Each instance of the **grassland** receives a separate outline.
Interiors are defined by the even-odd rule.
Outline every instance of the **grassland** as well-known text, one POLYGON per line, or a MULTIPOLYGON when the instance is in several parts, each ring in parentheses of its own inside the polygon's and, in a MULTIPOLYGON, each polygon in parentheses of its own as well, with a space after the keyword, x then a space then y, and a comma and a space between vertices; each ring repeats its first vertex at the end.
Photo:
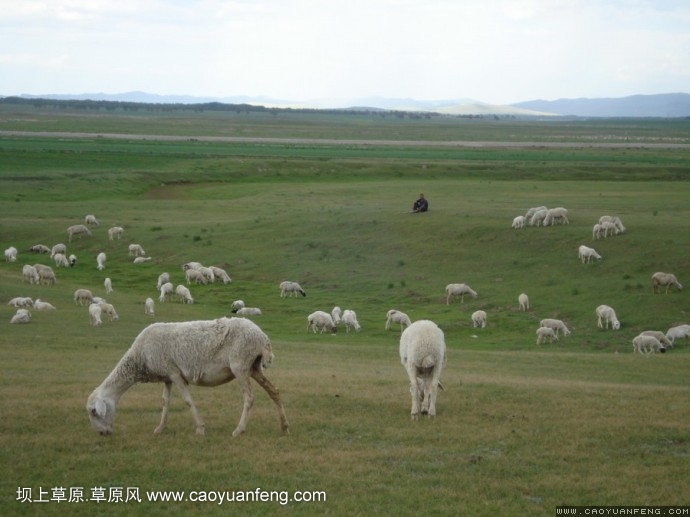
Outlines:
POLYGON ((30 109, 19 112, 0 109, 0 131, 89 132, 93 137, 0 136, 0 243, 21 250, 17 264, 0 263, 0 391, 0 456, 5 467, 0 485, 2 515, 76 513, 215 513, 327 515, 553 515, 558 504, 688 504, 687 463, 690 456, 689 354, 683 341, 666 355, 633 356, 631 339, 642 330, 689 322, 687 291, 653 296, 649 279, 655 270, 671 271, 688 283, 690 148, 651 145, 690 143, 688 121, 521 122, 512 120, 404 119, 304 114, 90 113, 30 109), (157 303, 155 321, 207 319, 229 314, 229 303, 238 298, 265 311, 256 321, 272 339, 277 360, 266 375, 281 389, 292 430, 282 437, 272 403, 259 389, 246 435, 231 439, 242 404, 236 385, 191 391, 207 425, 207 437, 195 437, 190 413, 175 392, 165 435, 151 435, 159 416, 161 385, 140 385, 121 399, 113 437, 102 438, 90 430, 83 406, 90 391, 104 378, 143 327, 153 320, 143 314, 143 298, 154 296, 157 274, 169 270, 175 283, 183 283, 181 264, 192 259, 226 268, 234 281, 228 285, 191 286, 196 304, 157 303), (383 330, 388 308, 436 321, 445 331, 450 353, 435 421, 410 422, 406 378, 397 356, 398 332, 383 330), (15 501, 18 488, 46 489, 84 487, 88 499, 93 488, 138 487, 141 493, 158 490, 325 491, 326 502, 254 503, 24 503, 15 501), (37 287, 21 282, 21 264, 50 261, 27 253, 28 246, 66 241, 66 226, 82 221, 85 214, 94 212, 102 223, 91 238, 74 240, 67 248, 80 259, 75 269, 57 269, 58 285, 37 287), (579 147, 519 146, 454 146, 212 141, 202 137, 238 134, 261 138, 582 143, 579 147), (92 329, 85 308, 75 307, 71 293, 80 286, 101 294, 104 276, 112 277, 119 320, 92 329), (306 314, 336 305, 357 310, 363 329, 359 334, 317 335, 306 332, 306 314), (512 231, 512 217, 541 204, 569 208, 571 225, 512 231), (35 313, 29 326, 8 325, 13 310, 4 303, 15 295, 43 299, 59 307, 55 313, 35 313), (535 328, 544 316, 566 320, 573 334, 552 345, 535 346, 535 328), (629 230, 623 235, 592 242, 591 226, 604 213, 620 215, 629 230), (598 330, 593 310, 600 302, 615 306, 622 323, 620 332, 598 330), (468 282, 480 296, 446 306, 444 288, 449 282, 468 282), (307 298, 280 299, 277 284, 284 279, 298 280, 308 292, 307 298), (104 133, 190 136, 180 141, 103 138, 104 133), (594 245, 605 260, 585 266, 577 260, 578 244, 594 245), (126 253, 128 242, 141 243, 153 261, 136 267, 126 253), (407 213, 420 190, 431 200, 431 211, 421 216, 407 213), (480 307, 489 313, 488 328, 472 329, 469 314, 480 307), (126 229, 122 241, 107 241, 106 228, 117 223, 126 229), (517 311, 517 294, 528 292, 533 306, 526 314, 517 311), (105 272, 96 271, 95 256, 101 250, 109 255, 105 272), (587 142, 632 143, 626 147, 590 147, 587 142))

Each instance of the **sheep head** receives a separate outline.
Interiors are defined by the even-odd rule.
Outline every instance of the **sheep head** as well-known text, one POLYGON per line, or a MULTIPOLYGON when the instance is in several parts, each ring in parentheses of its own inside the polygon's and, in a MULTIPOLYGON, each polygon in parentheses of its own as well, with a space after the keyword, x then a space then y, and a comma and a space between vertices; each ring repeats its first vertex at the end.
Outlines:
POLYGON ((115 406, 113 402, 104 398, 94 391, 87 401, 86 407, 92 427, 102 436, 106 436, 112 434, 112 426, 115 414, 115 406))

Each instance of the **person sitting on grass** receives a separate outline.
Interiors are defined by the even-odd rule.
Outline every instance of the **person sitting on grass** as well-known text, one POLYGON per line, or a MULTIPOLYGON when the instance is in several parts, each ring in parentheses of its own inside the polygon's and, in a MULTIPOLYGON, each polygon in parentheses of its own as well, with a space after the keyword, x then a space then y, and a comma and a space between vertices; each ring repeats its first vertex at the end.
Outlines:
POLYGON ((413 204, 412 213, 426 212, 429 208, 429 204, 425 197, 423 193, 420 193, 419 198, 413 204))

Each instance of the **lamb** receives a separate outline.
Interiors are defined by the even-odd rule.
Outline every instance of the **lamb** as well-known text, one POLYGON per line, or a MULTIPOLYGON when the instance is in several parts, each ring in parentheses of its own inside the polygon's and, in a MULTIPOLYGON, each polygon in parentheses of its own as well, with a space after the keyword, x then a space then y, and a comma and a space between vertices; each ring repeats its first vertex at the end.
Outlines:
POLYGON ((520 215, 518 216, 517 216, 513 219, 511 227, 514 229, 523 229, 525 226, 525 217, 521 215, 520 215))
POLYGON ((680 324, 682 325, 675 326, 668 329, 666 333, 666 337, 671 343, 673 347, 676 339, 681 339, 690 337, 690 325, 686 324, 680 324))
POLYGON ((210 283, 214 283, 215 281, 215 275, 210 267, 203 266, 198 269, 206 280, 206 282, 210 283))
POLYGON ((462 283, 455 284, 448 284, 445 289, 447 296, 447 306, 450 302, 451 298, 455 297, 460 296, 461 300, 461 303, 464 303, 464 295, 468 294, 475 298, 477 297, 477 293, 473 290, 466 284, 462 283))
POLYGON ((581 260, 583 264, 586 263, 590 263, 593 259, 600 260, 602 259, 602 256, 597 253, 594 249, 584 245, 580 245, 578 249, 578 256, 581 260))
POLYGON ((210 266, 210 268, 215 278, 219 279, 224 283, 222 284, 227 284, 231 282, 232 281, 227 272, 223 269, 219 267, 215 266, 210 266))
POLYGON ((385 330, 389 330, 392 323, 396 323, 400 324, 400 328, 401 332, 407 327, 411 326, 411 321, 408 315, 403 312, 393 309, 392 309, 387 312, 387 320, 385 326, 385 330))
POLYGON ((650 354, 656 351, 663 353, 665 352, 665 347, 654 336, 641 334, 632 339, 633 348, 633 352, 638 352, 641 354, 650 354))
POLYGON ((592 233, 592 238, 595 240, 601 238, 604 232, 603 228, 602 228, 601 224, 597 223, 593 226, 592 233))
POLYGON ((669 347, 667 348, 672 348, 673 344, 666 336, 662 331, 647 330, 640 333, 640 335, 646 335, 654 337, 659 341, 664 348, 669 347))
POLYGON ((307 326, 307 331, 311 329, 315 334, 319 329, 319 333, 323 333, 325 331, 329 331, 334 334, 337 332, 337 327, 330 314, 324 311, 317 310, 309 315, 307 318, 308 325, 307 326))
POLYGON ((258 308, 254 307, 242 307, 237 310, 233 311, 236 315, 241 316, 247 316, 262 315, 262 311, 258 308))
POLYGON ((357 332, 361 331, 361 327, 358 321, 357 316, 354 310, 347 309, 343 311, 341 320, 344 324, 346 328, 347 334, 351 329, 357 332))
POLYGON ((56 253, 53 257, 56 267, 70 267, 69 261, 65 255, 61 253, 56 253))
POLYGON ((169 273, 165 272, 159 275, 157 281, 156 288, 159 292, 163 284, 171 282, 170 281, 170 277, 169 273))
POLYGON ((85 223, 86 225, 95 226, 97 227, 101 225, 95 216, 96 215, 91 214, 85 216, 85 223))
POLYGON ((51 252, 51 249, 46 246, 42 244, 38 244, 31 246, 29 249, 30 252, 35 253, 40 253, 42 254, 51 252))
POLYGON ((144 304, 145 310, 145 314, 151 316, 155 315, 155 306, 153 298, 147 297, 144 304))
POLYGON ((107 233, 108 233, 109 240, 115 240, 116 237, 119 240, 124 232, 124 228, 118 226, 114 226, 114 227, 109 228, 107 233))
POLYGON ((614 222, 607 221, 599 222, 600 228, 600 232, 603 233, 604 238, 606 238, 610 235, 618 235, 620 232, 618 228, 614 222))
POLYGON ((160 292, 159 301, 161 302, 165 302, 167 297, 173 294, 174 292, 174 285, 170 282, 165 282, 160 288, 160 292))
POLYGON ((565 337, 571 333, 565 324, 562 320, 558 319, 547 318, 540 321, 540 327, 548 327, 554 330, 557 337, 561 331, 565 337))
POLYGON ((608 228, 612 230, 612 232, 616 234, 623 233, 627 230, 618 216, 613 216, 605 215, 600 217, 599 224, 604 225, 608 228))
POLYGON ((12 324, 22 324, 29 323, 31 319, 31 312, 27 309, 18 309, 9 322, 12 324))
POLYGON ((36 270, 39 276, 39 283, 49 285, 54 285, 56 282, 56 277, 51 267, 45 265, 39 264, 35 264, 33 266, 36 270))
POLYGON ((545 217, 543 221, 543 226, 555 225, 558 221, 562 224, 570 224, 567 216, 568 212, 567 208, 561 207, 556 207, 558 208, 548 209, 545 217))
POLYGON ((6 263, 7 262, 15 262, 17 257, 18 252, 16 248, 12 246, 11 246, 4 250, 4 255, 6 263))
POLYGON ((75 266, 77 262, 77 258, 76 255, 72 254, 69 255, 68 260, 70 267, 74 267, 75 266))
POLYGON ((26 280, 31 284, 39 284, 40 278, 38 272, 34 266, 30 265, 24 265, 22 269, 22 275, 24 280, 26 280))
POLYGON ((542 211, 546 211, 548 207, 544 206, 541 206, 537 207, 533 207, 527 210, 526 214, 525 215, 525 219, 528 220, 537 212, 542 211))
POLYGON ((101 317, 102 311, 100 304, 96 303, 91 303, 89 306, 89 314, 90 322, 91 326, 102 326, 102 321, 101 317))
POLYGON ((185 285, 180 284, 175 288, 175 292, 178 297, 182 303, 189 304, 193 304, 194 300, 189 289, 185 285))
POLYGON ((280 295, 282 297, 293 296, 297 296, 297 294, 301 294, 304 297, 306 297, 306 293, 301 286, 297 282, 289 281, 284 281, 279 284, 281 290, 280 295))
POLYGON ((102 312, 107 315, 110 321, 115 321, 119 319, 119 317, 113 305, 104 301, 97 302, 101 308, 102 312))
POLYGON ((99 252, 96 258, 97 262, 97 269, 101 272, 104 268, 105 270, 106 254, 103 252, 99 252))
POLYGON ((246 306, 243 300, 235 300, 231 305, 231 311, 234 313, 238 310, 246 306))
POLYGON ((613 329, 616 330, 620 329, 620 323, 613 308, 607 305, 599 305, 595 310, 596 314, 598 318, 598 328, 604 328, 604 319, 605 321, 605 328, 608 329, 610 323, 613 329))
POLYGON ((11 306, 17 308, 28 308, 33 307, 34 302, 32 298, 28 297, 16 297, 11 299, 7 304, 11 306))
POLYGON ((88 227, 82 224, 75 225, 69 226, 67 230, 68 234, 68 242, 70 242, 73 236, 81 235, 85 235, 89 237, 92 236, 92 232, 90 231, 88 227))
POLYGON ((478 310, 473 313, 471 317, 474 329, 475 328, 479 327, 484 328, 486 327, 487 313, 482 310, 478 310))
POLYGON ((555 331, 551 328, 542 326, 537 329, 536 333, 537 337, 536 344, 538 345, 545 341, 545 339, 549 338, 551 342, 558 341, 558 337, 555 331))
POLYGON ((112 283, 111 278, 107 277, 106 277, 104 281, 104 286, 106 294, 109 294, 113 292, 112 283))
POLYGON ((79 304, 78 305, 82 306, 86 303, 87 305, 93 303, 94 298, 92 293, 90 290, 81 288, 74 291, 74 297, 75 305, 79 304))
POLYGON ((406 370, 410 384, 411 404, 411 420, 417 420, 421 405, 421 414, 428 414, 429 418, 434 418, 436 414, 436 402, 442 368, 446 368, 447 360, 445 338, 442 330, 433 322, 429 320, 418 320, 405 329, 401 334, 399 350, 401 363, 406 370))
POLYGON ((524 311, 530 310, 529 309, 529 299, 527 294, 525 293, 521 293, 518 298, 519 310, 524 311))
POLYGON ((130 257, 142 257, 146 255, 146 254, 143 248, 140 244, 129 244, 128 249, 128 253, 130 257))
POLYGON ((207 284, 207 279, 202 273, 200 269, 190 268, 185 271, 185 277, 188 284, 207 284))
POLYGON ((48 302, 41 301, 40 299, 36 299, 34 302, 33 307, 35 310, 42 311, 49 311, 56 310, 56 309, 53 305, 48 302))
POLYGON ((342 315, 342 311, 340 307, 335 305, 331 312, 331 315, 334 323, 337 325, 341 322, 342 315))
POLYGON ((160 434, 166 427, 172 384, 176 386, 185 402, 189 405, 198 435, 205 435, 205 426, 186 385, 191 384, 201 386, 214 387, 237 379, 242 391, 244 400, 242 413, 238 424, 232 434, 235 438, 245 432, 250 409, 254 399, 249 379, 253 378, 266 392, 277 407, 282 433, 289 434, 289 426, 279 392, 265 376, 263 370, 271 365, 274 358, 270 341, 260 328, 251 321, 239 318, 221 318, 216 320, 169 323, 154 323, 145 328, 135 339, 130 348, 107 377, 92 393, 87 400, 86 407, 92 427, 102 435, 111 435, 117 403, 123 394, 134 385, 143 382, 164 382, 163 407, 160 422, 153 432, 160 434))
POLYGON ((545 219, 549 209, 543 208, 536 211, 531 217, 529 221, 530 226, 538 226, 542 225, 545 219))
POLYGON ((653 293, 661 292, 661 287, 664 286, 666 287, 665 292, 668 293, 670 287, 674 287, 679 290, 682 290, 682 284, 679 283, 675 275, 670 273, 657 272, 652 275, 652 285, 653 293))

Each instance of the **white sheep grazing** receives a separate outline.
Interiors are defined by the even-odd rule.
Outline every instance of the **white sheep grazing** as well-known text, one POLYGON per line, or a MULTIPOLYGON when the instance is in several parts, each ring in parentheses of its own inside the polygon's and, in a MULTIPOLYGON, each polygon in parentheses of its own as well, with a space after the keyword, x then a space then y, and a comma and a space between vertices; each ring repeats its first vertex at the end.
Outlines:
POLYGON ((351 329, 358 333, 362 329, 358 321, 357 316, 354 310, 346 309, 343 312, 341 320, 345 326, 348 334, 351 329))
POLYGON ((97 268, 100 272, 101 271, 106 268, 105 267, 106 259, 107 259, 106 254, 103 252, 99 252, 96 258, 97 264, 97 268))
POLYGON ((222 318, 215 320, 172 323, 154 323, 145 328, 136 338, 130 348, 103 382, 89 396, 86 407, 92 427, 102 435, 111 435, 117 403, 123 394, 135 384, 150 382, 164 382, 163 405, 160 423, 154 430, 155 435, 161 433, 166 426, 172 385, 175 385, 190 409, 199 435, 205 435, 205 425, 197 410, 187 385, 214 387, 237 379, 243 394, 244 404, 239 422, 232 434, 235 438, 245 431, 254 396, 249 381, 250 376, 264 389, 277 407, 282 433, 289 434, 289 426, 279 392, 265 376, 263 370, 271 365, 274 357, 269 339, 258 326, 249 320, 238 318, 222 318))
POLYGON ((331 312, 331 315, 334 323, 337 325, 341 322, 342 315, 342 311, 340 307, 335 305, 331 312))
POLYGON ((36 310, 41 311, 49 311, 56 310, 55 306, 54 306, 48 302, 45 302, 39 299, 34 300, 33 308, 36 310))
POLYGON ((529 221, 529 226, 541 226, 546 217, 547 213, 548 213, 548 209, 544 208, 535 212, 532 216, 529 221))
POLYGON ((143 248, 140 244, 129 244, 128 249, 128 253, 130 257, 136 257, 145 256, 146 254, 143 248))
POLYGON ((4 250, 4 255, 6 263, 7 262, 15 262, 17 258, 17 254, 18 252, 16 248, 12 246, 11 246, 4 250))
POLYGON ((183 271, 187 271, 189 269, 198 269, 204 266, 199 262, 189 262, 182 265, 182 269, 183 271))
POLYGON ((68 236, 68 242, 70 242, 73 236, 81 235, 92 236, 92 232, 90 231, 88 227, 82 224, 74 225, 67 228, 68 236))
POLYGON ((604 328, 604 320, 605 322, 605 328, 608 329, 610 323, 614 330, 620 329, 620 323, 613 308, 607 305, 601 305, 596 308, 595 312, 598 318, 598 328, 604 328))
POLYGON ((655 351, 663 353, 665 352, 665 348, 655 336, 641 334, 632 339, 633 348, 633 352, 638 352, 641 354, 650 354, 655 351))
POLYGON ((621 220, 619 217, 616 216, 613 218, 613 222, 617 229, 619 233, 623 233, 627 230, 626 229, 621 220))
POLYGON ((219 267, 215 266, 210 266, 210 268, 215 278, 218 279, 224 283, 222 284, 227 284, 231 282, 233 282, 232 281, 227 272, 223 269, 219 267))
POLYGON ((174 286, 171 282, 167 282, 160 286, 160 292, 159 301, 161 302, 165 302, 167 298, 168 297, 172 295, 175 291, 174 286))
POLYGON ((16 297, 11 299, 7 304, 11 306, 17 308, 28 308, 33 307, 34 302, 32 298, 28 297, 16 297))
POLYGON ((233 301, 230 308, 233 313, 242 308, 245 307, 245 302, 242 300, 237 300, 233 301))
POLYGON ((315 334, 318 330, 321 333, 328 330, 332 333, 337 333, 337 327, 330 314, 324 311, 318 310, 307 316, 307 331, 311 329, 315 334))
POLYGON ((159 292, 163 284, 170 282, 170 277, 169 273, 165 272, 159 275, 157 281, 156 288, 159 292))
POLYGON ((35 253, 41 253, 43 254, 52 252, 50 248, 42 244, 37 244, 32 246, 29 249, 30 252, 35 253))
POLYGON ((461 299, 461 303, 464 303, 464 297, 466 294, 470 295, 474 298, 477 298, 477 293, 473 290, 466 284, 462 283, 456 283, 452 284, 448 284, 445 289, 447 296, 447 306, 450 302, 451 298, 459 296, 461 299))
POLYGON ((480 327, 485 329, 487 318, 487 313, 482 310, 478 310, 473 313, 471 317, 474 328, 480 327))
POLYGON ((682 284, 679 283, 675 275, 670 273, 657 272, 652 275, 652 285, 653 293, 661 292, 661 287, 665 286, 665 292, 668 293, 670 287, 674 287, 679 290, 682 290, 682 284))
POLYGON ((571 333, 563 321, 559 319, 548 318, 540 320, 540 327, 547 327, 552 328, 557 336, 561 333, 565 336, 569 335, 571 333))
POLYGON ((514 229, 523 229, 525 226, 525 217, 521 215, 520 215, 518 216, 517 216, 513 219, 511 227, 514 229))
POLYGON ((66 267, 64 268, 70 267, 69 261, 65 255, 61 253, 56 253, 53 257, 56 267, 66 267))
POLYGON ((149 261, 152 260, 152 257, 135 257, 133 261, 134 264, 141 264, 149 261))
POLYGON ((686 324, 682 324, 677 326, 672 327, 667 330, 666 335, 667 339, 670 341, 673 347, 676 339, 681 339, 690 337, 690 325, 686 324))
POLYGON ((144 301, 145 314, 151 316, 155 315, 155 304, 153 299, 149 297, 144 301))
POLYGON ((106 294, 109 294, 113 292, 112 282, 111 278, 107 277, 106 277, 104 281, 104 287, 106 294))
POLYGON ((70 267, 74 267, 75 266, 77 262, 77 258, 76 255, 72 254, 69 255, 68 260, 70 267))
POLYGON ((530 305, 529 304, 529 298, 527 294, 525 293, 521 293, 518 298, 519 310, 524 311, 530 310, 529 309, 530 305))
POLYGON ((28 281, 31 284, 39 284, 40 278, 38 272, 34 266, 30 265, 24 265, 22 269, 22 273, 23 279, 28 281))
POLYGON ((87 289, 80 288, 74 291, 74 297, 75 305, 80 305, 80 306, 92 304, 94 299, 92 292, 87 289))
POLYGON ((33 266, 36 270, 39 276, 39 281, 41 284, 52 285, 56 284, 56 277, 54 272, 50 266, 39 264, 35 264, 33 266))
POLYGON ((95 226, 97 227, 101 225, 100 224, 95 215, 91 214, 89 214, 85 216, 85 223, 86 225, 95 226))
POLYGON ((63 243, 59 243, 54 245, 51 249, 50 253, 50 257, 53 258, 56 253, 59 253, 66 254, 66 245, 63 243))
POLYGON ((297 294, 301 294, 304 297, 306 297, 306 293, 300 285, 299 283, 291 281, 284 281, 279 284, 281 290, 280 295, 282 297, 293 296, 297 296, 297 294))
POLYGON ((578 256, 581 260, 583 264, 586 263, 590 263, 593 259, 600 260, 603 258, 594 249, 584 245, 580 245, 578 249, 578 256))
POLYGON ((116 226, 109 228, 108 231, 109 240, 115 240, 116 237, 119 240, 124 232, 124 228, 117 226, 116 226))
POLYGON ((559 222, 562 224, 570 224, 567 216, 568 212, 567 208, 561 207, 556 208, 548 209, 545 217, 543 221, 543 225, 546 226, 554 225, 559 222))
POLYGON ((91 326, 102 326, 102 321, 101 317, 102 311, 101 304, 95 303, 90 304, 88 309, 89 313, 90 322, 91 326))
POLYGON ((98 304, 101 308, 102 312, 107 315, 110 321, 115 321, 119 319, 119 317, 113 305, 104 301, 100 301, 98 304))
POLYGON ((178 297, 182 303, 187 304, 193 304, 194 300, 189 289, 185 285, 180 284, 175 288, 175 292, 178 297))
POLYGON ((601 238, 603 235, 604 231, 601 225, 602 224, 597 223, 593 226, 592 233, 592 238, 595 240, 601 238))
POLYGON ((620 231, 614 222, 604 221, 599 223, 601 228, 600 232, 603 233, 604 238, 606 238, 610 235, 619 235, 620 231))
POLYGON ((539 327, 536 332, 537 337, 536 344, 538 345, 545 341, 548 338, 551 342, 558 341, 558 336, 552 328, 548 327, 539 327))
POLYGON ((31 312, 27 309, 18 309, 9 322, 12 324, 22 324, 29 323, 31 319, 31 312))
POLYGON ((528 220, 537 212, 542 211, 546 211, 548 207, 544 206, 540 206, 538 207, 533 207, 528 209, 525 215, 525 219, 528 220))
POLYGON ((411 326, 411 321, 409 317, 406 313, 393 309, 392 309, 387 312, 387 318, 385 326, 385 330, 390 330, 391 324, 396 323, 400 325, 400 330, 403 331, 407 327, 411 326))
POLYGON ((200 269, 191 268, 186 270, 185 271, 185 277, 188 285, 191 284, 200 284, 207 285, 207 279, 203 274, 200 269))
POLYGON ((428 414, 430 419, 436 416, 436 402, 442 368, 446 367, 447 360, 445 338, 442 330, 433 322, 429 320, 417 320, 401 333, 399 352, 401 362, 407 373, 410 385, 411 403, 411 419, 416 420, 421 409, 421 414, 428 414))
POLYGON ((240 316, 251 316, 262 315, 262 310, 256 307, 242 307, 233 312, 237 315, 240 316))
POLYGON ((673 344, 666 336, 664 332, 652 330, 648 330, 640 333, 640 335, 646 335, 654 337, 659 341, 664 348, 668 347, 669 348, 673 348, 673 344))

